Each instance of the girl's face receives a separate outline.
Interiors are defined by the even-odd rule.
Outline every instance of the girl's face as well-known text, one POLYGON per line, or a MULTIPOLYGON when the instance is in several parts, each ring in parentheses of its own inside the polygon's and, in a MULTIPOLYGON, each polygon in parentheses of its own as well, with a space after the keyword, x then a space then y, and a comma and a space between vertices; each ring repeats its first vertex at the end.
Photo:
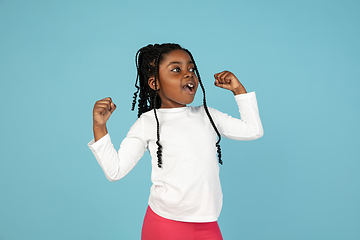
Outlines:
MULTIPOLYGON (((194 71, 194 65, 188 53, 183 50, 175 50, 165 55, 163 60, 159 67, 159 80, 157 83, 158 93, 161 99, 162 103, 161 108, 173 108, 184 107, 189 104, 194 100, 195 95, 198 85, 198 79, 194 71)), ((155 86, 154 77, 150 78, 148 83, 151 88, 155 90, 155 86)))

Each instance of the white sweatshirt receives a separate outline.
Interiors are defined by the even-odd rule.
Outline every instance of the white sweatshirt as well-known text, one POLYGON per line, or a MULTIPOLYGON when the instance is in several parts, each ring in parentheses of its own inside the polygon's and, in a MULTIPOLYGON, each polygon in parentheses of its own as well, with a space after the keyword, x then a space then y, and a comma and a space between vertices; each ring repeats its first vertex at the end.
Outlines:
MULTIPOLYGON (((162 168, 157 167, 156 122, 153 110, 142 114, 131 128, 126 137, 121 144, 119 151, 115 150, 108 134, 97 141, 92 140, 88 145, 92 151, 108 179, 114 181, 121 179, 135 166, 148 148, 152 158, 152 170, 151 179, 153 184, 150 190, 149 205, 156 214, 168 219, 187 222, 209 222, 216 221, 219 216, 222 206, 222 193, 219 176, 219 167, 216 149, 217 136, 206 114, 203 106, 195 107, 188 106, 183 108, 158 109, 157 112, 160 124, 160 141, 163 147, 162 160, 162 168)), ((259 115, 255 92, 237 95, 235 97, 239 108, 241 119, 234 118, 209 107, 209 111, 221 135, 231 139, 240 140, 251 140, 259 138, 263 135, 263 130, 259 115)), ((225 158, 224 161, 230 162, 225 158)))

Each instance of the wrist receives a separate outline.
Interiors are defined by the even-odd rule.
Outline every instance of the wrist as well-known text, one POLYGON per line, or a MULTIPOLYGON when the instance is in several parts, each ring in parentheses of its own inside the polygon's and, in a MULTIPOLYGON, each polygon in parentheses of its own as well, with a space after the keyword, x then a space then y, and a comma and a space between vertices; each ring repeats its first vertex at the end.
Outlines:
POLYGON ((105 123, 104 125, 96 125, 94 122, 93 128, 94 138, 95 142, 100 139, 108 133, 105 123))
POLYGON ((234 95, 244 94, 248 92, 246 90, 242 85, 232 90, 230 91, 232 91, 234 95))
POLYGON ((104 123, 100 123, 96 121, 93 121, 93 128, 101 129, 106 128, 106 122, 104 123))

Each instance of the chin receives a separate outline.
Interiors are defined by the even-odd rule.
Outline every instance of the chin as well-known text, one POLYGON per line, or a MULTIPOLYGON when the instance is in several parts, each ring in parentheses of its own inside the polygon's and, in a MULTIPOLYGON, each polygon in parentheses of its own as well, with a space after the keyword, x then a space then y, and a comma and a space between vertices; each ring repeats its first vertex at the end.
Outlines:
POLYGON ((194 101, 194 97, 193 99, 188 101, 185 103, 186 105, 190 104, 194 101))

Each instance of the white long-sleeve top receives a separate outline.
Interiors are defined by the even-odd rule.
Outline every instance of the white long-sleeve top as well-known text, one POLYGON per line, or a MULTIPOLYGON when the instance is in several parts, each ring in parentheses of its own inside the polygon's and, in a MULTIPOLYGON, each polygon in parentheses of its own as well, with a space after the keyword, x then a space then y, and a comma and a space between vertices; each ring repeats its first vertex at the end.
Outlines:
MULTIPOLYGON (((121 179, 135 166, 146 150, 150 152, 152 160, 152 170, 151 179, 153 184, 150 190, 149 205, 156 214, 168 219, 187 222, 209 222, 216 221, 220 214, 222 206, 222 193, 219 176, 219 167, 216 148, 217 135, 206 114, 203 106, 195 107, 187 106, 187 107, 164 109, 158 109, 157 112, 160 124, 160 141, 163 147, 162 158, 162 168, 157 167, 156 122, 153 110, 141 115, 130 129, 126 137, 122 142, 118 151, 113 146, 109 134, 96 141, 92 140, 88 145, 92 151, 108 179, 114 181, 121 179)), ((259 115, 255 92, 237 95, 235 97, 240 113, 240 119, 234 118, 212 108, 208 109, 220 134, 230 139, 241 140, 253 140, 259 138, 263 135, 263 130, 259 115)))

